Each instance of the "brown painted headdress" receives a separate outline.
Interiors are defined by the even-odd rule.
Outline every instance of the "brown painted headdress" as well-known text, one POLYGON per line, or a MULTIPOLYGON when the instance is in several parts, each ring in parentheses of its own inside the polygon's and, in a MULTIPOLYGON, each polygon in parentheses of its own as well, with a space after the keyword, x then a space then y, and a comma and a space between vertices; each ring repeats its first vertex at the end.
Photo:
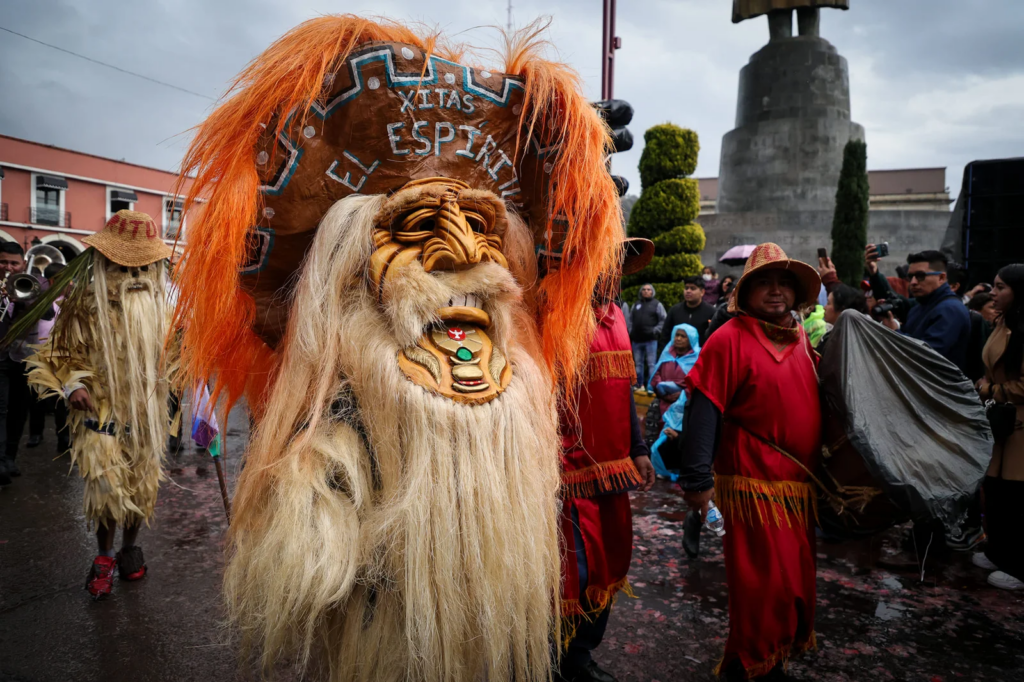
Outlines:
POLYGON ((188 249, 182 271, 179 315, 186 327, 186 366, 192 376, 208 377, 215 373, 234 399, 247 387, 257 403, 276 367, 276 349, 286 327, 291 286, 322 217, 336 201, 352 194, 389 194, 425 178, 447 178, 474 190, 489 190, 528 223, 539 255, 561 260, 540 283, 537 296, 546 359, 563 381, 576 380, 594 328, 589 299, 601 274, 616 269, 623 236, 617 193, 604 165, 608 129, 582 95, 577 76, 565 67, 539 58, 536 32, 513 35, 503 73, 467 66, 457 50, 442 47, 436 37, 422 38, 405 27, 346 16, 314 18, 292 30, 261 55, 236 79, 234 94, 200 126, 182 169, 196 174, 187 205, 203 196, 205 204, 189 217, 188 249))

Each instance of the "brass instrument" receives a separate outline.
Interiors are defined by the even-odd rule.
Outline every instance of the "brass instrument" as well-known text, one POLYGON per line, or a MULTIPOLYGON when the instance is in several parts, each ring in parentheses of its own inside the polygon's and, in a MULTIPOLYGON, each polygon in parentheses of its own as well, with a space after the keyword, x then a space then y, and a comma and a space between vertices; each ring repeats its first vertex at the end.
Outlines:
POLYGON ((30 248, 26 253, 26 264, 24 272, 7 276, 5 283, 5 293, 12 301, 29 304, 35 301, 42 291, 41 283, 33 273, 33 268, 37 268, 41 274, 49 264, 55 263, 66 264, 66 260, 62 253, 55 247, 45 244, 39 244, 30 248))
POLYGON ((10 304, 10 300, 7 289, 7 280, 9 273, 0 281, 0 321, 2 321, 7 315, 10 304))

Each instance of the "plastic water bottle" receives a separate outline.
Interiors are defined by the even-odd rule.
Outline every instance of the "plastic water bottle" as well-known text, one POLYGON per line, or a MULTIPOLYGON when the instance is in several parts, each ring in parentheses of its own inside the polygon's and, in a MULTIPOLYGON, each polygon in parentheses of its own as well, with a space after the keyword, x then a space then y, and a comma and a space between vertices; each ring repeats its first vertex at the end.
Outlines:
POLYGON ((704 525, 710 530, 720 537, 725 535, 724 523, 724 519, 720 511, 713 502, 709 501, 704 525))

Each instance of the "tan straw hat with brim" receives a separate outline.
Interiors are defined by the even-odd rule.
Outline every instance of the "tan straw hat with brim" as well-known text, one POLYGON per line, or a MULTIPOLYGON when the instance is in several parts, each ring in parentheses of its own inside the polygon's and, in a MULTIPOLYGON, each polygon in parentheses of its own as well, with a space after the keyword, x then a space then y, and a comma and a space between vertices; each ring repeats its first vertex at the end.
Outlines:
POLYGON ((634 274, 646 267, 653 257, 655 252, 655 247, 652 241, 642 238, 626 238, 623 243, 623 261, 621 273, 624 276, 634 274))
POLYGON ((746 262, 743 273, 736 284, 734 297, 729 305, 729 312, 740 312, 739 303, 742 299, 744 286, 754 274, 768 270, 788 270, 794 274, 802 291, 798 291, 795 307, 816 304, 821 286, 821 279, 816 269, 800 261, 789 259, 781 247, 771 242, 757 245, 746 262))
POLYGON ((108 259, 122 266, 138 267, 171 257, 172 249, 161 240, 159 231, 154 221, 148 214, 135 211, 121 210, 111 217, 101 231, 81 240, 85 243, 95 248, 108 259))

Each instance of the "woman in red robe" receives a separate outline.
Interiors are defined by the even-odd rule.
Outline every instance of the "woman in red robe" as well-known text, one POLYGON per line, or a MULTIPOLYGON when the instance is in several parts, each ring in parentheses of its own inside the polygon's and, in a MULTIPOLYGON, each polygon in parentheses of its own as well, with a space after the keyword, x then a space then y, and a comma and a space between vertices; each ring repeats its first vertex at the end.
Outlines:
POLYGON ((730 630, 723 660, 717 671, 737 679, 786 679, 783 668, 789 657, 814 646, 815 574, 814 508, 816 495, 809 478, 821 450, 821 417, 816 370, 817 358, 793 312, 796 306, 815 302, 821 282, 811 266, 788 259, 780 247, 771 243, 759 245, 748 260, 731 307, 738 315, 710 337, 688 379, 692 408, 685 433, 681 482, 688 505, 704 514, 709 500, 715 499, 725 519, 724 545, 729 596, 730 630))

